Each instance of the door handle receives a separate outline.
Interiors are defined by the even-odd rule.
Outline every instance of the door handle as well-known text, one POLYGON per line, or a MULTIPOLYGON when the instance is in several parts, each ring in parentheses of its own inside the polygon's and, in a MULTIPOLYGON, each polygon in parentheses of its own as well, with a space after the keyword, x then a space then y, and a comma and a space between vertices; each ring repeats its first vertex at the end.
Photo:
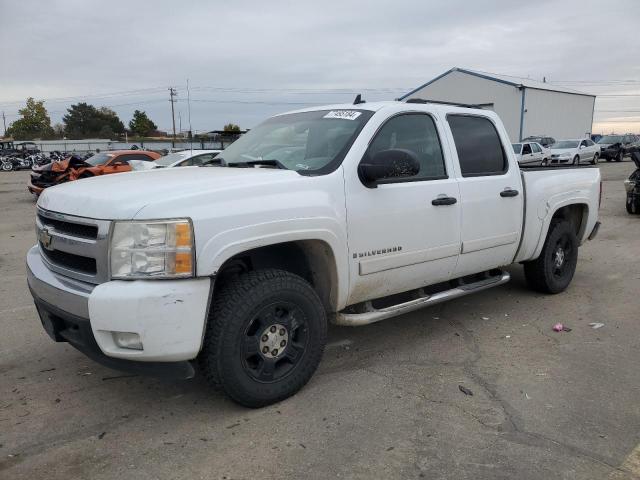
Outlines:
POLYGON ((503 197, 514 197, 518 195, 519 194, 518 190, 513 189, 509 188, 506 188, 506 189, 501 192, 500 191, 500 196, 503 197))
POLYGON ((452 205, 456 203, 457 203, 457 199, 453 197, 443 196, 442 197, 438 197, 432 200, 431 204, 435 206, 452 205))

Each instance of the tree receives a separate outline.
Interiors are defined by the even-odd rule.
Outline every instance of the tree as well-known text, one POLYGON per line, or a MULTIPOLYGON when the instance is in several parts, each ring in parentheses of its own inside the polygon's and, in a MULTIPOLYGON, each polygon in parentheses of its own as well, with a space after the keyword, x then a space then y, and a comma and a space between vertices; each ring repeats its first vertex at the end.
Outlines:
POLYGON ((57 123, 53 126, 54 136, 59 138, 61 139, 63 138, 65 134, 65 130, 64 125, 60 123, 57 123))
POLYGON ((156 124, 148 118, 147 114, 143 111, 135 110, 132 119, 129 123, 129 127, 132 132, 136 135, 140 137, 144 137, 153 131, 157 129, 156 124))
POLYGON ((67 114, 63 118, 65 126, 65 131, 68 137, 74 139, 79 139, 95 137, 112 138, 116 134, 120 134, 124 133, 124 125, 115 112, 107 107, 96 108, 95 106, 82 102, 70 107, 67 114))
POLYGON ((224 132, 233 133, 240 133, 241 131, 240 127, 238 125, 231 123, 224 125, 223 130, 224 132))
POLYGON ((7 134, 17 139, 24 140, 31 140, 37 138, 49 138, 53 136, 54 132, 51 126, 51 122, 43 100, 35 101, 33 97, 29 97, 26 101, 26 106, 19 110, 21 118, 13 122, 7 130, 7 134))

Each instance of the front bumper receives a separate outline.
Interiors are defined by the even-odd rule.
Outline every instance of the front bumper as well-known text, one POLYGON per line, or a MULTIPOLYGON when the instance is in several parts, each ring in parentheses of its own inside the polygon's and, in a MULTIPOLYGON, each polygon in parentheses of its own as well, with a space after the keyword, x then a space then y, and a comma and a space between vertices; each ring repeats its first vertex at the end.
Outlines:
POLYGON ((188 377, 193 375, 193 369, 189 361, 196 357, 201 347, 210 295, 211 279, 110 281, 95 285, 68 278, 53 272, 43 263, 38 246, 34 246, 27 254, 27 277, 29 286, 45 329, 54 340, 68 342, 91 358, 110 367, 138 373, 150 373, 168 377, 188 377), (117 332, 133 333, 138 335, 142 344, 142 350, 119 347, 114 339, 117 332))
POLYGON ((28 191, 33 194, 36 195, 40 195, 44 189, 45 188, 41 187, 35 185, 30 181, 27 186, 28 191))

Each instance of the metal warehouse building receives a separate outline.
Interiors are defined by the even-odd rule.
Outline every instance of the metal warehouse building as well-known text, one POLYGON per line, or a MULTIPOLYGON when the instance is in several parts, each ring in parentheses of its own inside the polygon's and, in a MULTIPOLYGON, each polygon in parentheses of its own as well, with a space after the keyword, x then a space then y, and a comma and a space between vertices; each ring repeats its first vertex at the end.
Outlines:
POLYGON ((399 100, 420 99, 480 105, 484 108, 492 109, 500 116, 512 141, 518 141, 530 135, 547 135, 557 139, 582 138, 591 133, 595 100, 595 96, 533 80, 470 70, 455 67, 405 95, 399 100))

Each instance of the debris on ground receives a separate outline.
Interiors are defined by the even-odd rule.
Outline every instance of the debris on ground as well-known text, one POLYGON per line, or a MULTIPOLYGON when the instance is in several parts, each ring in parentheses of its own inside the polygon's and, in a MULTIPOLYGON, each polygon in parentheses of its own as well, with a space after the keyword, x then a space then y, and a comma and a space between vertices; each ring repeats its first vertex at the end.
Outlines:
POLYGON ((604 323, 594 322, 593 323, 589 323, 589 327, 590 326, 594 329, 598 329, 604 326, 604 323))
POLYGON ((563 332, 561 331, 568 332, 572 331, 572 329, 566 326, 561 323, 558 323, 553 326, 553 330, 557 332, 563 332))
POLYGON ((489 320, 489 317, 482 317, 482 320, 489 320))
POLYGON ((471 396, 473 396, 473 392, 469 389, 461 385, 459 385, 459 390, 466 395, 471 396))

